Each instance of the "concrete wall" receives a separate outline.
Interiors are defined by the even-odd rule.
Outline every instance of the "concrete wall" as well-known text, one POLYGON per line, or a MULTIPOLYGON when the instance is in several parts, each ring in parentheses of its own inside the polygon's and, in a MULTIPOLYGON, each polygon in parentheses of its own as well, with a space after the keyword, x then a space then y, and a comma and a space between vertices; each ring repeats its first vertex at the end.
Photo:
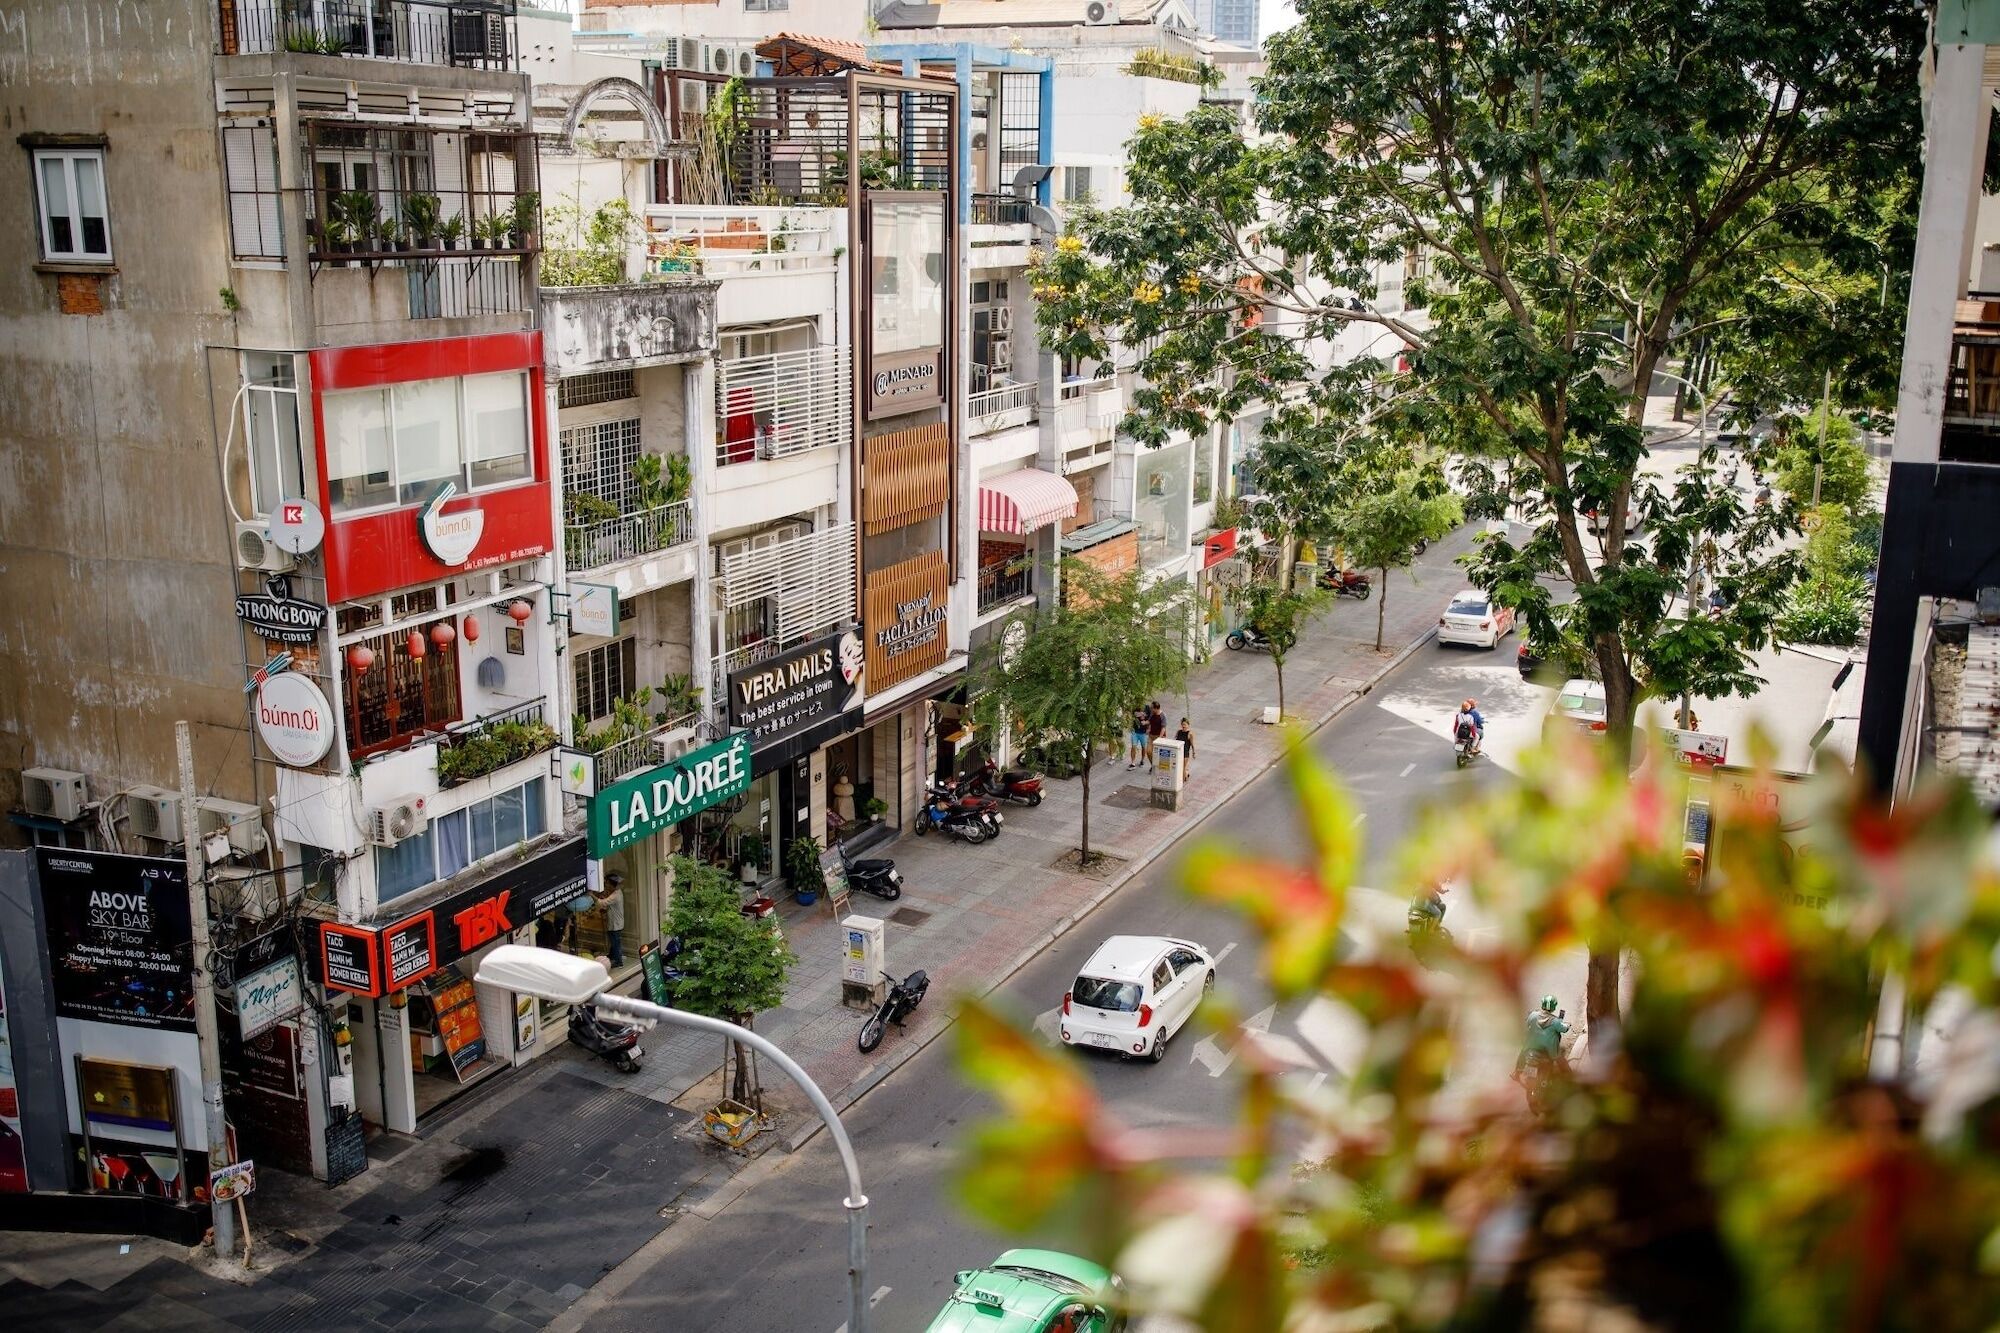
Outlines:
POLYGON ((218 292, 230 284, 211 70, 212 10, 207 0, 164 0, 140 6, 46 2, 0 6, 0 120, 10 142, 0 190, 0 234, 11 262, 0 266, 0 719, 0 807, 19 803, 18 769, 43 764, 87 772, 95 800, 138 781, 174 785, 174 719, 193 720, 198 779, 223 797, 251 799, 240 646, 227 619, 236 584, 204 386, 202 344, 236 342, 234 322, 218 292), (10 141, 21 133, 97 134, 107 137, 107 209, 115 270, 98 276, 37 271, 29 154, 10 141))

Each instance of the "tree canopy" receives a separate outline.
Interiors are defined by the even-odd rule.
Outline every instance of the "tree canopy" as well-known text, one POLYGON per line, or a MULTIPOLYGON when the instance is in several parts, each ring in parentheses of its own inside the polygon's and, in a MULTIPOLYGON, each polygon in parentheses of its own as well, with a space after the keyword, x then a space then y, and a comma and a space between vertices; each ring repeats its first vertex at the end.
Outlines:
POLYGON ((1438 541, 1464 521, 1463 505, 1433 470, 1427 472, 1402 457, 1377 455, 1359 457, 1347 470, 1343 498, 1333 507, 1328 528, 1356 566, 1378 570, 1376 651, 1382 651, 1390 568, 1404 568, 1414 561, 1417 543, 1438 541))

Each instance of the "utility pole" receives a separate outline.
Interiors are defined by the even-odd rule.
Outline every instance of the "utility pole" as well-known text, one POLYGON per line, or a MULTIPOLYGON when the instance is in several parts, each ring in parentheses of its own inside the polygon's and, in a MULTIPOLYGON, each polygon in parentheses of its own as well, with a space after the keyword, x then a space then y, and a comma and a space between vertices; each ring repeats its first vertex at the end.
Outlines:
MULTIPOLYGON (((221 1081, 219 1040, 210 959, 209 907, 205 889, 206 863, 200 837, 190 725, 185 720, 176 722, 176 740, 185 861, 192 930, 194 1002, 208 1156, 211 1170, 226 1162, 227 1136, 221 1081)), ((229 1203, 211 1200, 214 1252, 220 1257, 234 1257, 236 1247, 235 1219, 229 1203)))

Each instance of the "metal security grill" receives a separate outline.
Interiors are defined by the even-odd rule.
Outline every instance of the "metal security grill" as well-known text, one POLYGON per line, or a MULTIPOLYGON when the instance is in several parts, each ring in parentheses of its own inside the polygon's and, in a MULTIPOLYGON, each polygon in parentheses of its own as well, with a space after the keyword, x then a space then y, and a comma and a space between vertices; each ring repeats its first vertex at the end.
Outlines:
POLYGON ((776 541, 764 547, 725 553, 720 563, 721 603, 728 610, 767 600, 772 604, 771 632, 778 640, 788 642, 835 623, 855 618, 854 531, 852 523, 841 523, 776 541))
POLYGON ((844 346, 828 346, 718 361, 716 371, 716 408, 720 422, 717 466, 788 456, 817 448, 844 446, 851 434, 851 389, 849 349, 844 346))
POLYGON ((638 509, 637 485, 632 469, 641 449, 641 423, 637 417, 562 429, 560 436, 565 494, 587 493, 615 506, 622 516, 638 509))
POLYGON ((572 408, 636 397, 634 371, 628 370, 596 372, 566 377, 558 384, 558 403, 560 408, 572 408))
POLYGON ((1004 188, 1010 188, 1014 172, 1020 167, 1034 165, 1039 161, 1040 119, 1039 74, 1002 74, 1001 79, 1001 97, 999 127, 1002 180, 998 183, 1004 188))

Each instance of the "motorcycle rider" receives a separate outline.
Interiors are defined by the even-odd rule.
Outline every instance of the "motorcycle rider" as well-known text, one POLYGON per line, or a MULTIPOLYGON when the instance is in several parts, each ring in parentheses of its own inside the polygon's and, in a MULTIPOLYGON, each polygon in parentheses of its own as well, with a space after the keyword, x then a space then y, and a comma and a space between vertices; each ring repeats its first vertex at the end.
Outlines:
POLYGON ((1558 1000, 1553 994, 1541 998, 1539 1009, 1528 1016, 1524 1046, 1516 1065, 1516 1077, 1533 1064, 1546 1062, 1552 1072, 1561 1069, 1563 1064, 1561 1037, 1569 1031, 1569 1026, 1558 1013, 1558 1000))
POLYGON ((1435 931, 1441 924, 1447 908, 1442 896, 1446 890, 1442 882, 1431 885, 1426 894, 1412 901, 1409 913, 1409 919, 1412 926, 1435 931))
POLYGON ((1477 708, 1476 699, 1467 697, 1453 720, 1452 736, 1455 741, 1459 738, 1464 728, 1469 725, 1472 729, 1471 748, 1472 753, 1478 753, 1483 743, 1484 720, 1477 708))

